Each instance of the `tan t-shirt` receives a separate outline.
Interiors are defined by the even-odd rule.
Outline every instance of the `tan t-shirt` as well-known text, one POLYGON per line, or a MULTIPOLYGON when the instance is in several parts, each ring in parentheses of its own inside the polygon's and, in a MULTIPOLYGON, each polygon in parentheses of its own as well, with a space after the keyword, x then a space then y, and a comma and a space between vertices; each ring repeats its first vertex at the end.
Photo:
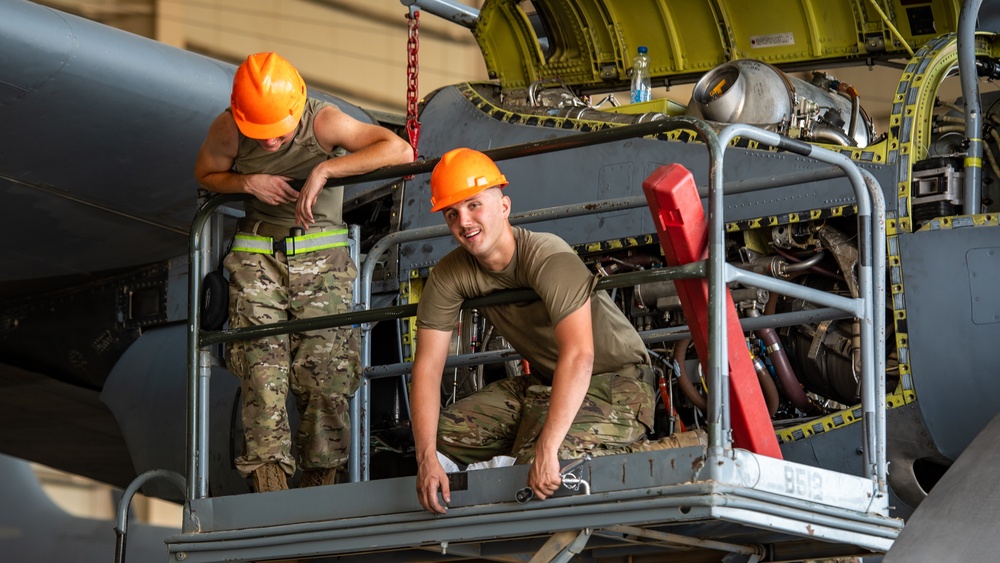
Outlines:
POLYGON ((568 244, 554 234, 533 232, 514 227, 516 246, 511 264, 499 272, 486 271, 465 249, 459 248, 444 256, 433 269, 422 293, 417 310, 417 327, 451 332, 455 328, 464 299, 486 295, 498 290, 533 288, 542 300, 483 307, 479 310, 529 363, 533 372, 550 384, 558 357, 554 326, 565 317, 580 308, 590 296, 595 353, 593 374, 615 372, 627 365, 648 364, 649 360, 644 343, 624 315, 612 302, 605 290, 593 290, 599 278, 591 273, 568 244))
MULTIPOLYGON (((328 159, 343 155, 347 152, 338 146, 328 153, 319 144, 315 136, 313 125, 315 117, 324 106, 332 105, 317 99, 309 98, 293 137, 276 152, 265 151, 256 141, 239 134, 238 154, 234 163, 234 171, 243 174, 263 173, 286 176, 302 181, 316 165, 328 159)), ((295 226, 295 203, 269 205, 253 197, 245 202, 246 218, 255 221, 263 221, 271 224, 290 228, 295 226)), ((322 190, 313 208, 313 214, 317 227, 337 227, 342 225, 343 186, 326 188, 322 190)))

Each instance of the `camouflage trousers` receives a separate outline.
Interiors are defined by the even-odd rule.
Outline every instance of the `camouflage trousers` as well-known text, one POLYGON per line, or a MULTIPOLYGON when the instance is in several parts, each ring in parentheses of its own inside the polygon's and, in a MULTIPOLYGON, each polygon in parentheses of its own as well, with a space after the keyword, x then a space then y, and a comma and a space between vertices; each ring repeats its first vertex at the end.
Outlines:
MULTIPOLYGON (((336 327, 295 334, 272 336, 250 341, 232 343, 227 354, 227 367, 241 379, 245 454, 235 460, 237 469, 245 475, 267 462, 276 462, 290 475, 296 471, 296 458, 293 454, 290 424, 286 406, 289 390, 294 395, 300 420, 294 441, 302 469, 334 468, 346 465, 350 440, 349 399, 360 385, 360 360, 357 328, 336 327)), ((231 252, 223 262, 230 274, 230 328, 264 325, 291 319, 305 319, 348 312, 352 309, 353 281, 357 276, 357 269, 346 248, 335 248, 286 257, 281 253, 270 255, 244 252, 231 252)))
MULTIPOLYGON (((547 416, 551 395, 551 386, 545 385, 535 376, 525 375, 498 381, 444 409, 439 419, 437 446, 439 451, 454 461, 465 464, 488 460, 498 455, 513 455, 519 464, 533 461, 535 444, 547 416)), ((559 449, 559 459, 572 459, 598 451, 624 449, 639 441, 643 441, 653 425, 654 395, 652 386, 632 375, 608 374, 593 375, 586 397, 559 449)))

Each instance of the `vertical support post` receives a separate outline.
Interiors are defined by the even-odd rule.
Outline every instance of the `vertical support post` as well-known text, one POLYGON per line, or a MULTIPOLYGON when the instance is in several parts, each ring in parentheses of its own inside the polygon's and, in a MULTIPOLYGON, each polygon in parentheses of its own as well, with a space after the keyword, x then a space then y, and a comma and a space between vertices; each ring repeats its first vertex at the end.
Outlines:
POLYGON ((876 449, 874 457, 875 469, 875 476, 879 492, 885 499, 888 495, 887 480, 886 409, 886 363, 885 359, 886 323, 885 317, 886 303, 886 259, 887 251, 885 203, 879 184, 871 173, 863 169, 859 169, 864 180, 872 203, 871 230, 873 239, 872 260, 872 300, 874 349, 873 358, 875 417, 873 441, 876 449))
POLYGON ((199 336, 201 320, 201 307, 200 300, 201 284, 205 269, 205 225, 211 216, 212 200, 208 200, 200 208, 193 222, 189 246, 188 345, 188 379, 187 416, 188 462, 186 487, 188 501, 207 497, 207 488, 202 477, 207 474, 203 453, 205 449, 204 443, 203 385, 204 354, 200 347, 199 336))
POLYGON ((202 350, 200 339, 201 319, 201 285, 210 258, 205 253, 205 248, 211 248, 213 238, 211 233, 221 231, 213 222, 213 229, 206 229, 206 223, 222 220, 219 216, 213 216, 213 211, 223 204, 237 199, 242 196, 230 195, 217 195, 203 200, 192 222, 189 244, 189 255, 187 373, 187 442, 188 460, 186 482, 187 501, 203 498, 208 495, 208 430, 209 380, 211 373, 212 356, 209 350, 202 350))
MULTIPOLYGON (((359 389, 349 400, 349 415, 351 423, 348 469, 349 478, 352 483, 367 479, 362 476, 362 468, 368 464, 362 464, 359 440, 368 440, 368 428, 367 417, 361 414, 368 412, 366 395, 365 391, 369 382, 364 375, 364 370, 370 363, 370 355, 368 351, 367 324, 358 327, 359 335, 360 374, 361 382, 359 389)), ((360 225, 349 225, 350 253, 352 259, 356 265, 361 265, 360 246, 360 225)), ((367 298, 362 293, 362 275, 358 274, 353 283, 353 291, 352 306, 353 310, 362 310, 367 308, 367 298)))
POLYGON ((209 479, 208 475, 209 471, 209 402, 212 355, 209 349, 201 348, 198 353, 199 360, 197 386, 197 401, 195 434, 197 441, 194 490, 198 499, 208 497, 209 479))
POLYGON ((964 162, 964 187, 963 214, 970 215, 979 213, 981 196, 983 144, 982 137, 982 121, 979 79, 975 57, 975 35, 976 21, 982 0, 964 0, 960 13, 957 34, 957 47, 960 81, 965 108, 966 122, 965 133, 969 143, 964 162))

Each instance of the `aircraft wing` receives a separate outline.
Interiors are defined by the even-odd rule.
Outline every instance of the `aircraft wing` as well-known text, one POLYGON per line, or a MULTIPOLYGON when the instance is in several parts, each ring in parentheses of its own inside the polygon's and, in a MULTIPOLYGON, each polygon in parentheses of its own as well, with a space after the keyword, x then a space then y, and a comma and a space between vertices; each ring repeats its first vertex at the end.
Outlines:
MULTIPOLYGON (((26 1, 1 0, 4 17, 0 19, 0 118, 6 139, 0 147, 0 194, 4 210, 3 233, 12 244, 0 258, 0 283, 5 299, 39 290, 39 280, 70 277, 77 281, 101 272, 157 262, 187 253, 189 226, 197 205, 193 168, 196 155, 210 123, 228 104, 235 66, 26 1)), ((316 91, 310 93, 333 101, 357 119, 369 119, 361 109, 316 91)))
POLYGON ((193 161, 209 123, 227 104, 233 68, 227 64, 31 3, 5 0, 5 17, 0 20, 0 123, 4 124, 6 140, 0 152, 0 190, 6 211, 3 225, 7 240, 14 242, 0 260, 0 283, 66 276, 87 276, 91 273, 154 262, 186 253, 188 226, 196 205, 196 183, 193 177, 193 161))
MULTIPOLYGON (((134 476, 120 429, 99 394, 114 364, 135 341, 161 325, 183 322, 187 315, 187 256, 190 225, 198 204, 193 170, 196 154, 213 119, 227 107, 235 66, 23 0, 0 0, 0 120, 5 138, 0 144, 0 206, 6 248, 0 257, 0 387, 3 391, 1 425, 19 430, 0 450, 124 487, 134 476)), ((309 93, 333 102, 355 118, 375 122, 364 110, 319 91, 309 93)), ((184 381, 182 372, 160 374, 165 379, 184 381)), ((184 357, 184 344, 171 352, 184 357)))
POLYGON ((6 137, 0 147, 0 198, 3 202, 3 234, 9 245, 0 258, 0 377, 5 407, 0 423, 19 430, 5 443, 4 452, 122 486, 135 476, 116 421, 97 396, 109 366, 138 335, 140 328, 124 326, 113 305, 121 299, 112 292, 71 295, 116 272, 186 254, 189 224, 197 205, 193 161, 209 123, 227 104, 233 66, 26 1, 2 0, 0 23, 0 120, 6 137), (77 308, 87 302, 89 311, 77 308))

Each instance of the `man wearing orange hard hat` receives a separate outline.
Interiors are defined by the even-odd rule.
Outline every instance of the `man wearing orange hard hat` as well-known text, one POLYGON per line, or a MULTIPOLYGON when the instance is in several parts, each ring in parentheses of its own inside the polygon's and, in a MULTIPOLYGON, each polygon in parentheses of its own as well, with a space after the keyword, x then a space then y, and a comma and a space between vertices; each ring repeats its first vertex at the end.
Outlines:
POLYGON ((471 149, 461 148, 444 153, 431 175, 431 212, 440 211, 459 247, 441 259, 433 269, 423 289, 417 311, 417 341, 411 392, 412 425, 418 465, 417 494, 424 509, 444 514, 450 501, 449 483, 438 455, 463 464, 485 461, 499 455, 513 455, 518 463, 531 463, 527 484, 537 499, 550 497, 562 483, 559 460, 624 451, 645 439, 653 424, 654 404, 648 353, 638 333, 604 290, 594 290, 598 280, 568 244, 553 234, 532 232, 509 224, 511 201, 501 190, 509 183, 489 156, 471 149), (541 300, 479 307, 480 311, 530 365, 530 373, 497 381, 441 410, 440 390, 444 365, 463 301, 503 289, 532 288, 541 300))
MULTIPOLYGON (((325 188, 328 180, 370 172, 381 167, 412 162, 413 150, 405 140, 384 128, 356 120, 331 103, 308 97, 304 81, 292 64, 274 52, 251 54, 235 72, 230 106, 213 121, 197 157, 194 176, 210 192, 249 194, 226 264, 230 288, 230 328, 236 328, 350 312, 357 269, 348 252, 347 229, 342 217, 343 187, 325 188), (301 191, 296 191, 289 182, 304 179, 301 191)), ((235 462, 257 491, 287 489, 289 477, 302 468, 301 486, 333 484, 337 470, 346 464, 350 438, 348 400, 361 383, 358 343, 354 328, 341 327, 232 343, 227 355, 227 367, 241 379, 245 451, 235 462), (296 396, 301 420, 294 440, 299 459, 292 454, 292 435, 285 406, 289 390, 296 396)))

